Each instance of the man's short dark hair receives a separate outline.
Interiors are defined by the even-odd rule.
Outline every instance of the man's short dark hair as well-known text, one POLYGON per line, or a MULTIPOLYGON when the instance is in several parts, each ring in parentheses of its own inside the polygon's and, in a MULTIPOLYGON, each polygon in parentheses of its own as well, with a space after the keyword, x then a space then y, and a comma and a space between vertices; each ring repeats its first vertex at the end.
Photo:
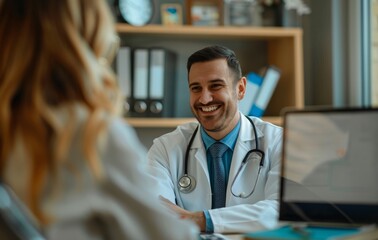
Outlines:
POLYGON ((195 52, 188 58, 187 65, 187 70, 188 74, 193 64, 199 62, 205 62, 214 60, 219 59, 226 59, 228 67, 231 69, 235 76, 235 82, 239 80, 242 76, 242 73, 240 64, 233 50, 230 49, 226 47, 218 45, 212 45, 214 46, 209 46, 199 50, 195 52))

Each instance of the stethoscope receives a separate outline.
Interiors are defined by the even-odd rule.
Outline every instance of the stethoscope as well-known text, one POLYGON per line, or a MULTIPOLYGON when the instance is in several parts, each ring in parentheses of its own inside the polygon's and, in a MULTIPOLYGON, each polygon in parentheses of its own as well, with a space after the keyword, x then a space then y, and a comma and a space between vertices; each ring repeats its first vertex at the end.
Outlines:
MULTIPOLYGON (((243 160, 231 185, 231 192, 233 196, 241 198, 247 198, 252 195, 254 191, 259 178, 260 172, 264 164, 264 155, 265 155, 263 151, 259 149, 258 143, 257 132, 256 128, 252 120, 247 116, 246 116, 253 128, 255 139, 255 149, 250 150, 246 155, 243 160), (246 195, 244 191, 237 194, 234 193, 233 188, 235 182, 244 166, 252 159, 255 159, 250 157, 252 155, 256 155, 260 160, 259 167, 257 175, 256 180, 250 193, 246 195)), ((184 164, 184 175, 179 178, 178 185, 179 191, 183 193, 190 193, 195 189, 196 185, 196 181, 194 177, 188 174, 188 162, 190 149, 196 134, 199 128, 199 124, 194 131, 188 144, 185 155, 184 164)))

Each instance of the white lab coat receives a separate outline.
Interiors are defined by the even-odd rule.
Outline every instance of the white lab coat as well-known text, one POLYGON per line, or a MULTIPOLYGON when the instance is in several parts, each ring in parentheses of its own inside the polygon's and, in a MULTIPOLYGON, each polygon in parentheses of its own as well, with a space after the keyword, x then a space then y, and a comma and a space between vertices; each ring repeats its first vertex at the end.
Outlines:
MULTIPOLYGON (((277 223, 278 213, 279 183, 282 140, 282 128, 254 117, 252 119, 257 129, 259 148, 265 152, 264 166, 261 170, 254 192, 251 196, 245 199, 233 196, 230 190, 233 181, 243 159, 250 150, 255 148, 255 139, 253 127, 245 116, 241 115, 241 126, 239 136, 234 151, 231 164, 227 189, 226 208, 211 209, 211 190, 205 148, 199 132, 197 132, 191 147, 189 156, 188 173, 196 179, 196 188, 190 193, 181 193, 178 189, 177 182, 184 173, 184 158, 188 143, 198 123, 183 124, 173 131, 154 140, 153 146, 149 149, 148 156, 150 169, 149 170, 156 180, 160 194, 181 207, 190 211, 209 210, 214 226, 214 232, 222 233, 239 232, 246 232, 274 227, 277 223)), ((238 194, 244 191, 247 195, 252 189, 256 178, 254 173, 258 167, 258 161, 251 161, 241 173, 233 186, 233 193, 238 194)))

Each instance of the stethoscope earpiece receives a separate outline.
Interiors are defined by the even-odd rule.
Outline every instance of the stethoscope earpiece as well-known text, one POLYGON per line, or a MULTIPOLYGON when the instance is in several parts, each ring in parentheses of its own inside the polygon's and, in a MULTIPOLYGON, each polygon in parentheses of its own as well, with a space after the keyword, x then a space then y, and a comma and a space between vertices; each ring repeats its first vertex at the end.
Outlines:
POLYGON ((195 189, 196 183, 195 179, 191 176, 187 174, 185 174, 179 179, 178 183, 179 191, 183 193, 189 193, 193 191, 195 189))

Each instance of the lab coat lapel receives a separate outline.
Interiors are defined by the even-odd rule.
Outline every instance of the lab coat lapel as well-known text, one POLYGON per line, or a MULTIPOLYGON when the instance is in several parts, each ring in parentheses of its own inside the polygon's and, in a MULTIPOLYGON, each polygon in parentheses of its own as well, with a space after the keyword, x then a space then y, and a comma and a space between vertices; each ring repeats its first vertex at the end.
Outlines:
POLYGON ((201 136, 200 131, 198 131, 194 140, 191 148, 194 153, 195 151, 194 158, 196 163, 195 166, 197 168, 192 170, 197 171, 195 172, 200 171, 204 172, 204 173, 209 180, 208 168, 207 164, 206 153, 205 149, 201 136))
POLYGON ((211 209, 211 187, 209 177, 208 167, 206 155, 206 151, 201 137, 200 131, 198 131, 192 145, 193 153, 195 150, 194 157, 194 162, 196 163, 189 167, 191 172, 195 173, 195 177, 197 180, 198 187, 196 188, 198 191, 202 190, 198 195, 204 201, 195 201, 200 203, 202 209, 211 209))

